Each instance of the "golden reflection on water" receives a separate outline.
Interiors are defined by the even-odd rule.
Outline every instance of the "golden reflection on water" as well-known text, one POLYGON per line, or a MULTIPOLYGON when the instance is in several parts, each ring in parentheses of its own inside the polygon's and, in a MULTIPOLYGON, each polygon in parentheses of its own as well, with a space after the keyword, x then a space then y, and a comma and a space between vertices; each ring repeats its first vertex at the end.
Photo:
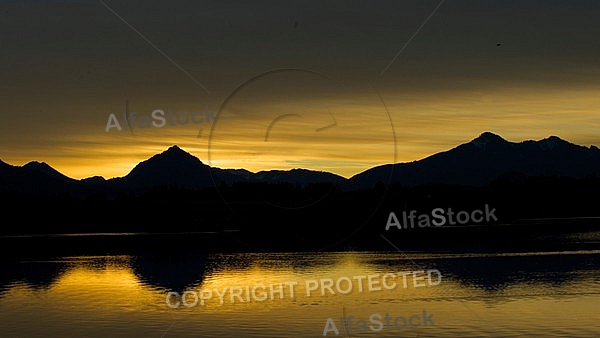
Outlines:
POLYGON ((396 336, 400 333, 438 337, 465 336, 511 336, 520 334, 533 335, 584 336, 599 333, 600 287, 597 270, 570 272, 573 278, 555 284, 536 278, 508 283, 481 283, 476 280, 487 276, 480 273, 471 280, 446 269, 436 260, 407 260, 396 254, 356 253, 315 254, 260 254, 214 255, 197 258, 206 262, 204 271, 182 268, 177 275, 160 274, 161 266, 153 267, 151 261, 138 262, 135 257, 121 256, 66 258, 58 261, 41 263, 63 265, 62 271, 51 283, 36 285, 16 281, 7 287, 0 299, 0 315, 5 326, 0 332, 4 336, 29 336, 43 333, 47 336, 63 336, 68 333, 91 336, 118 335, 183 336, 234 336, 242 334, 252 336, 321 336, 328 317, 339 326, 341 316, 354 316, 354 322, 361 319, 368 321, 372 314, 408 317, 426 312, 432 315, 435 326, 386 330, 361 333, 361 335, 396 336), (343 295, 333 284, 334 295, 328 291, 323 295, 320 287, 307 297, 306 281, 329 279, 350 278, 377 274, 381 291, 369 291, 368 279, 362 280, 363 292, 357 290, 358 282, 353 281, 353 290, 343 295), (201 292, 215 289, 225 293, 223 305, 215 294, 202 305, 169 308, 166 300, 167 292, 201 292), (422 287, 414 287, 412 276, 408 274, 406 289, 400 277, 387 279, 398 284, 390 291, 380 285, 383 274, 438 269, 443 276, 439 285, 429 283, 425 272, 422 287), (284 285, 283 300, 278 293, 262 302, 245 293, 231 302, 231 288, 244 292, 256 285, 268 285, 295 282, 293 299, 288 286, 284 285), (201 279, 178 290, 160 285, 194 274, 199 274, 201 279))

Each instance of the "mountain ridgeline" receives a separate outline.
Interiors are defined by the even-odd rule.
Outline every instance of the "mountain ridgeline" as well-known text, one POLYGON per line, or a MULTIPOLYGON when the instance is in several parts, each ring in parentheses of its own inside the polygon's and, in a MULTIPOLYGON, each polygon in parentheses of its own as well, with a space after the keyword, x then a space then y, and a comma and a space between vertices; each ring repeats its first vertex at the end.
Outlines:
POLYGON ((355 230, 378 232, 384 228, 391 212, 401 215, 410 209, 422 214, 435 209, 474 210, 484 208, 484 203, 497 210, 497 218, 501 224, 521 224, 527 219, 600 216, 595 200, 589 197, 595 195, 600 187, 600 151, 596 146, 587 147, 573 144, 554 136, 538 141, 510 142, 490 132, 485 132, 473 140, 449 150, 413 162, 381 165, 362 172, 348 179, 333 173, 303 169, 261 171, 256 173, 243 169, 224 169, 212 167, 176 146, 137 164, 126 176, 108 179, 97 176, 78 180, 67 177, 45 163, 31 162, 23 166, 14 166, 0 161, 0 195, 8 213, 14 213, 25 220, 23 227, 0 229, 4 233, 33 233, 131 231, 160 232, 167 231, 218 231, 230 229, 252 233, 261 238, 266 233, 278 233, 282 224, 300 226, 305 230, 292 237, 299 242, 311 241, 310 233, 337 233, 343 228, 347 236, 355 230))
POLYGON ((356 186, 365 187, 371 186, 378 181, 390 181, 412 186, 435 184, 451 184, 477 186, 484 186, 499 178, 509 175, 526 177, 539 176, 558 176, 580 178, 600 174, 600 149, 594 146, 588 148, 570 143, 554 136, 538 141, 510 142, 490 132, 486 132, 470 142, 444 152, 438 153, 418 161, 380 166, 367 170, 354 176, 351 180, 356 186))
POLYGON ((371 189, 379 182, 385 184, 395 183, 410 187, 437 184, 485 186, 501 177, 560 177, 582 178, 600 175, 600 150, 596 146, 586 147, 573 144, 554 136, 538 141, 510 142, 490 132, 485 132, 472 141, 414 162, 381 165, 367 170, 347 179, 333 173, 303 169, 261 171, 256 173, 243 169, 222 169, 208 166, 196 157, 175 146, 136 165, 126 176, 107 180, 99 176, 78 180, 72 179, 60 173, 45 163, 31 162, 21 167, 0 161, 0 192, 24 194, 52 194, 77 193, 79 197, 87 191, 96 191, 100 188, 118 191, 130 189, 147 190, 159 187, 167 187, 192 190, 239 183, 290 184, 305 187, 312 184, 334 183, 343 190, 354 190, 371 189))

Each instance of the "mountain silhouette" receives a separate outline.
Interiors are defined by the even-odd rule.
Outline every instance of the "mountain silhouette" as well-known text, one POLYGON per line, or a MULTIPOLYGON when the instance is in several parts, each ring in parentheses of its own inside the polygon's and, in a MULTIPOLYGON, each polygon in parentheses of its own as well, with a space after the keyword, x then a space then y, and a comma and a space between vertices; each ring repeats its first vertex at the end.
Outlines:
POLYGON ((8 193, 54 195, 76 193, 78 188, 78 181, 70 178, 62 174, 54 169, 46 163, 30 162, 23 166, 14 166, 0 161, 0 192, 8 193))
POLYGON ((270 170, 253 173, 245 169, 222 169, 209 166, 196 157, 175 145, 139 163, 125 176, 106 180, 99 176, 78 180, 67 177, 44 162, 30 162, 23 166, 13 166, 0 160, 0 192, 27 194, 53 194, 70 193, 80 196, 91 190, 97 192, 99 188, 108 190, 149 189, 157 187, 169 187, 192 190, 242 182, 247 183, 285 183, 304 186, 317 183, 338 184, 345 190, 371 189, 378 183, 399 183, 406 186, 441 184, 484 186, 501 177, 509 175, 520 176, 559 176, 579 178, 600 174, 600 149, 594 146, 586 147, 573 144, 554 136, 537 141, 510 142, 491 132, 484 132, 478 137, 467 143, 413 162, 381 165, 367 170, 348 179, 333 173, 303 169, 281 170, 270 170))
MULTIPOLYGON (((491 132, 486 132, 471 141, 417 161, 377 166, 347 179, 333 173, 298 168, 290 170, 268 170, 254 173, 244 169, 225 169, 212 167, 175 145, 139 163, 125 176, 106 180, 98 176, 77 180, 69 178, 45 163, 31 162, 23 166, 14 166, 0 161, 0 196, 8 213, 25 221, 0 229, 0 234, 130 233, 203 233, 206 240, 201 246, 206 249, 237 246, 230 239, 229 229, 246 241, 269 247, 289 249, 290 242, 280 240, 289 237, 299 247, 319 246, 347 230, 347 235, 353 234, 351 225, 362 225, 353 245, 362 245, 377 238, 392 211, 400 215, 404 209, 425 211, 440 207, 462 211, 480 209, 483 202, 498 211, 494 223, 480 231, 472 227, 431 227, 405 237, 405 233, 387 234, 405 245, 420 245, 425 241, 441 246, 452 235, 454 243, 514 243, 516 239, 530 239, 541 234, 586 231, 597 226, 598 209, 594 200, 588 197, 600 188, 600 149, 576 145, 553 136, 537 141, 510 142, 491 132), (303 230, 286 237, 282 232, 282 224, 303 230)), ((118 244, 113 239, 100 236, 63 246, 87 247, 118 244)), ((122 246, 135 245, 126 239, 120 238, 122 246)), ((174 250, 182 246, 179 240, 170 244, 174 250)), ((156 240, 146 238, 139 241, 152 245, 156 240)), ((33 244, 21 246, 30 250, 33 244)), ((160 248, 168 249, 161 241, 160 248)))
POLYGON ((333 182, 343 177, 331 173, 300 169, 295 169, 288 171, 278 170, 262 171, 255 174, 245 169, 225 169, 215 168, 205 164, 196 157, 174 145, 165 151, 139 163, 126 176, 114 180, 129 188, 136 188, 147 189, 158 186, 163 186, 187 189, 199 189, 216 185, 223 183, 230 184, 241 182, 287 183, 304 185, 315 183, 333 182))
POLYGON ((485 132, 470 142, 458 146, 450 150, 432 155, 419 161, 374 167, 351 178, 351 185, 355 188, 365 188, 374 186, 378 182, 394 182, 409 186, 437 184, 455 184, 462 185, 483 186, 504 175, 515 174, 526 176, 562 176, 576 178, 581 178, 600 173, 600 151, 595 145, 588 148, 570 143, 554 136, 538 141, 509 142, 498 135, 489 132, 485 132))
POLYGON ((55 179, 62 180, 66 182, 74 182, 75 180, 66 176, 50 166, 47 163, 43 162, 32 161, 24 165, 23 168, 28 169, 35 172, 44 174, 54 178, 55 179))
POLYGON ((117 180, 128 187, 133 188, 149 188, 155 186, 174 186, 187 189, 197 189, 209 186, 213 184, 210 171, 210 167, 201 162, 198 158, 186 152, 175 145, 165 151, 137 164, 126 176, 117 180))

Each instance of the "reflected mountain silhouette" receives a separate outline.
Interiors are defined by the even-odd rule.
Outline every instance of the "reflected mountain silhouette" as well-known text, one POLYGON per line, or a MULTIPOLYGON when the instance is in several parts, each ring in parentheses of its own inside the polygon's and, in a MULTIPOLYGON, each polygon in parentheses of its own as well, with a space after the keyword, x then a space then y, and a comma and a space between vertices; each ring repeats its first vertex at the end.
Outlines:
POLYGON ((156 289, 161 289, 169 291, 182 292, 202 283, 207 275, 214 271, 207 254, 197 254, 199 255, 177 256, 161 256, 155 255, 137 256, 132 260, 131 269, 135 276, 144 284, 156 289))
MULTIPOLYGON (((553 287, 563 286, 583 277, 587 273, 594 274, 596 279, 600 278, 599 266, 600 268, 600 255, 580 254, 549 254, 547 255, 539 255, 489 256, 474 255, 470 257, 445 258, 441 259, 427 259, 415 261, 401 261, 412 269, 419 270, 436 269, 440 271, 444 280, 452 279, 465 287, 473 287, 491 294, 501 293, 505 289, 520 284, 538 284, 543 283, 553 287)), ((398 260, 381 260, 374 264, 387 267, 384 269, 397 268, 398 260)))
MULTIPOLYGON (((402 271, 436 269, 441 272, 444 280, 452 280, 467 288, 475 288, 493 295, 499 294, 509 287, 527 284, 546 284, 550 287, 560 287, 584 278, 600 279, 600 254, 575 254, 537 254, 531 255, 521 254, 498 256, 494 254, 442 255, 437 258, 429 258, 414 260, 398 260, 396 253, 392 259, 369 260, 368 264, 380 267, 386 271, 396 271, 402 265, 402 271)), ((272 263, 269 254, 235 254, 231 255, 217 254, 191 254, 173 256, 141 255, 124 259, 121 267, 128 267, 141 283, 157 290, 181 292, 197 288, 210 276, 223 271, 242 272, 255 266, 255 262, 268 263, 268 269, 287 268, 292 267, 295 272, 310 270, 327 271, 329 267, 334 270, 337 263, 330 256, 308 259, 273 255, 272 263)), ((102 269, 105 257, 94 257, 83 260, 81 265, 66 261, 4 261, 1 266, 3 273, 0 277, 0 296, 4 296, 15 285, 24 285, 38 289, 47 289, 57 282, 61 276, 72 268, 95 270, 102 269)))
POLYGON ((2 261, 0 264, 2 271, 0 275, 0 296, 3 296, 12 286, 19 285, 33 288, 34 289, 48 289, 53 285, 68 268, 66 263, 54 261, 2 261))

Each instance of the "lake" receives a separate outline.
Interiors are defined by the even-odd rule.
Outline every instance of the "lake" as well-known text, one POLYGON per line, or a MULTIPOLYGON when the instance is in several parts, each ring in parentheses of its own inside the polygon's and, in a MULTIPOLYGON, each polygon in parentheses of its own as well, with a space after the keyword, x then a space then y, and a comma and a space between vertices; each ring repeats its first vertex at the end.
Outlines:
MULTIPOLYGON (((121 254, 85 254, 45 257, 38 256, 3 259, 0 282, 0 337, 323 337, 324 333, 329 337, 593 337, 600 336, 600 250, 539 251, 525 252, 401 252, 390 247, 390 252, 220 253, 188 252, 170 255, 151 253, 121 254)), ((585 234, 587 243, 597 243, 599 233, 585 234)))

